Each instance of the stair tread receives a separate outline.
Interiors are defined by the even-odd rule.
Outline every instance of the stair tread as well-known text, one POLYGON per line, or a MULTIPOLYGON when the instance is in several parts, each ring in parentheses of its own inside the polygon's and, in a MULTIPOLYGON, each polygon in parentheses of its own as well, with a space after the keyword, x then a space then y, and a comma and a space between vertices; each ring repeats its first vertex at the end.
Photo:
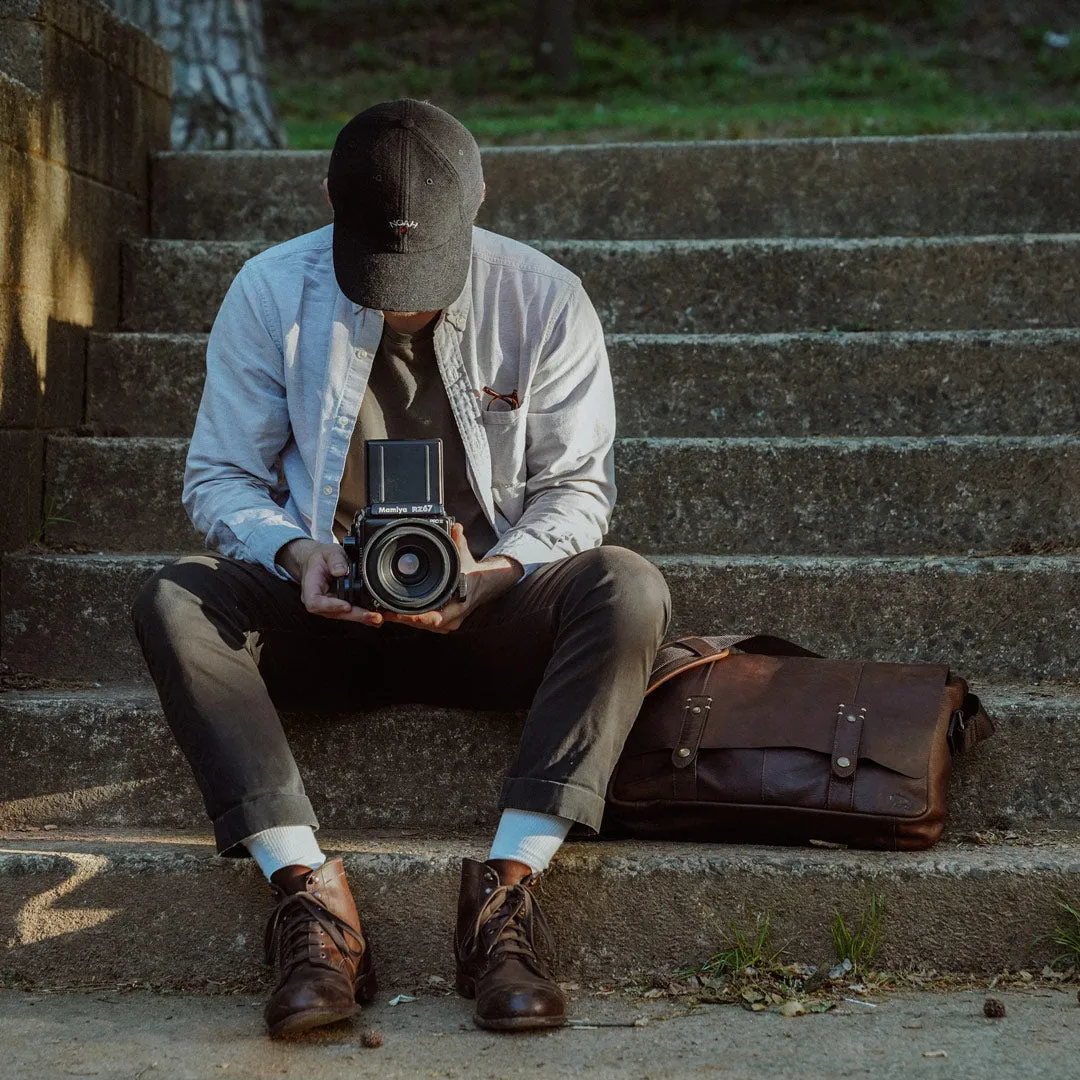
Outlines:
MULTIPOLYGON (((888 863, 888 872, 897 876, 964 875, 984 869, 1054 868, 1080 874, 1080 835, 1049 832, 997 843, 978 843, 958 837, 943 841, 927 851, 897 853, 865 850, 681 841, 629 840, 568 840, 559 853, 560 871, 600 868, 613 873, 668 870, 714 874, 725 866, 763 872, 785 870, 798 875, 835 868, 870 870, 888 863)), ((5 860, 24 855, 28 867, 70 854, 103 855, 118 866, 153 863, 172 869, 193 859, 216 858, 212 835, 204 830, 169 831, 150 828, 0 831, 0 874, 5 860)), ((320 843, 357 864, 379 859, 381 873, 407 869, 419 862, 449 865, 464 855, 475 857, 491 843, 489 831, 449 834, 427 829, 319 830, 320 843)))

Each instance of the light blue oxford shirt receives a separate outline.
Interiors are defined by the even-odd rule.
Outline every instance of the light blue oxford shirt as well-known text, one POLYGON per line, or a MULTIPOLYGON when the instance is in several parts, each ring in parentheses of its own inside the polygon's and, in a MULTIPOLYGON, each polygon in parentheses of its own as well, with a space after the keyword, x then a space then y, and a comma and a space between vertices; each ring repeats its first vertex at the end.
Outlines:
MULTIPOLYGON (((206 380, 185 470, 183 504, 210 549, 262 565, 282 578, 289 576, 274 560, 283 545, 301 536, 332 544, 334 516, 345 459, 384 324, 381 312, 354 305, 338 288, 332 265, 331 225, 274 247, 249 260, 237 274, 219 310, 208 343, 206 380)), ((460 296, 437 320, 434 351, 466 455, 470 484, 498 539, 487 555, 510 555, 529 573, 542 565, 601 544, 616 498, 613 462, 615 419, 612 385, 601 325, 578 277, 543 254, 519 242, 475 228, 469 277, 460 296), (504 411, 487 410, 484 386, 507 395, 516 389, 521 407, 504 411)))

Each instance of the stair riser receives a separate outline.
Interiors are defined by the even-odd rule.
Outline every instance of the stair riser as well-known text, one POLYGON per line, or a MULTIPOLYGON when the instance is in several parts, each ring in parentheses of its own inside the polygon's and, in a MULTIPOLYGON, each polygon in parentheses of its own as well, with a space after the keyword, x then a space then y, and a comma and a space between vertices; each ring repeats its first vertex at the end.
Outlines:
MULTIPOLYGON (((287 714, 283 723, 322 827, 334 829, 410 828, 474 831, 495 826, 500 783, 516 751, 524 714, 474 713, 424 706, 402 706, 349 715, 287 714)), ((108 701, 84 695, 5 695, 0 702, 0 830, 41 826, 207 828, 206 817, 190 772, 154 700, 145 694, 108 701)), ((949 834, 986 829, 1050 825, 1080 832, 1080 797, 1074 780, 1080 773, 1080 710, 1076 699, 983 695, 999 727, 992 743, 956 760, 950 785, 949 834)))
MULTIPOLYGON (((607 332, 756 333, 808 330, 951 330, 1068 327, 1080 324, 1079 238, 1054 236, 961 241, 866 241, 603 244, 546 241, 540 248, 581 276, 607 332)), ((220 243, 150 241, 127 244, 124 255, 124 330, 196 332, 209 330, 225 290, 245 259, 267 246, 263 243, 220 243)))
MULTIPOLYGON (((680 859, 663 846, 569 845, 545 877, 541 898, 557 944, 559 977, 594 984, 636 972, 667 972, 715 954, 727 925, 745 912, 770 912, 772 941, 787 945, 787 959, 811 962, 832 961, 829 922, 838 909, 853 923, 875 894, 885 898, 885 920, 874 966, 883 970, 909 967, 988 973, 1006 968, 1039 967, 1054 956, 1045 942, 1031 951, 1032 938, 1056 925, 1055 892, 1075 886, 1080 859, 1048 852, 1022 862, 998 854, 953 856, 947 849, 918 856, 807 851, 796 863, 785 849, 698 847, 680 859)), ((270 893, 254 866, 212 862, 201 847, 116 849, 68 855, 34 854, 33 841, 0 844, 0 932, 9 944, 0 961, 3 975, 43 987, 79 984, 124 985, 136 980, 163 988, 266 986, 271 975, 260 963, 262 928, 271 908, 270 893)), ((459 877, 459 855, 485 856, 478 843, 446 844, 430 855, 377 850, 345 855, 345 866, 384 986, 422 985, 433 972, 453 981, 451 938, 459 877)))
MULTIPOLYGON (((965 676, 999 681, 1037 681, 1075 677, 1075 657, 1058 643, 1075 639, 1075 612, 1080 609, 1080 558, 942 559, 707 558, 655 557, 672 590, 674 612, 671 634, 769 630, 828 655, 947 662, 965 676)), ((26 555, 5 556, 3 574, 3 659, 15 669, 47 677, 112 681, 147 677, 130 629, 129 608, 140 586, 162 562, 161 558, 26 555)))
MULTIPOLYGON (((662 338, 613 336, 608 345, 620 433, 625 436, 692 437, 838 435, 1039 435, 1073 430, 1080 407, 1080 330, 963 334, 774 336, 770 337, 662 338)), ((205 336, 120 334, 92 336, 88 359, 87 422, 95 432, 187 437, 193 428, 205 371, 205 336)))
MULTIPOLYGON (((1006 553, 1015 540, 1073 542, 1080 533, 1080 441, 1060 440, 958 440, 929 443, 912 439, 885 443, 818 442, 621 440, 615 449, 619 496, 610 541, 651 553, 842 554, 965 554, 971 551, 1006 553)), ((61 515, 72 520, 50 530, 50 543, 60 546, 70 543, 111 551, 177 551, 202 547, 179 502, 187 440, 54 438, 47 443, 47 486, 61 515)))
MULTIPOLYGON (((488 194, 479 219, 485 227, 519 238, 551 237, 632 239, 779 236, 972 235, 1000 232, 1080 231, 1080 200, 1074 180, 1080 169, 1080 140, 1072 133, 911 139, 837 139, 485 149, 482 158, 488 194)), ((328 160, 326 152, 214 154, 160 154, 152 164, 154 236, 222 240, 257 238, 280 240, 319 227, 331 219, 321 188, 328 160)))

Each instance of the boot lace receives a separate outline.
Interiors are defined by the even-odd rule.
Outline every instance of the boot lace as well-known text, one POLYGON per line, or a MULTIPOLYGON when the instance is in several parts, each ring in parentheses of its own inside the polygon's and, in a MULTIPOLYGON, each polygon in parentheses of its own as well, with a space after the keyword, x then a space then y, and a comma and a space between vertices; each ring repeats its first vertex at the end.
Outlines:
POLYGON ((283 976, 299 963, 308 963, 337 971, 337 966, 328 958, 325 944, 313 956, 309 936, 313 921, 317 926, 316 933, 327 936, 344 956, 361 957, 366 946, 360 932, 346 921, 324 907, 308 893, 301 892, 286 896, 281 900, 268 921, 264 937, 264 948, 267 963, 273 963, 275 956, 280 960, 283 976))
POLYGON ((536 945, 538 930, 543 941, 548 941, 548 923, 530 890, 520 883, 512 886, 499 886, 494 889, 479 912, 473 927, 472 937, 490 965, 510 956, 518 957, 539 977, 546 978, 545 961, 538 953, 536 945))

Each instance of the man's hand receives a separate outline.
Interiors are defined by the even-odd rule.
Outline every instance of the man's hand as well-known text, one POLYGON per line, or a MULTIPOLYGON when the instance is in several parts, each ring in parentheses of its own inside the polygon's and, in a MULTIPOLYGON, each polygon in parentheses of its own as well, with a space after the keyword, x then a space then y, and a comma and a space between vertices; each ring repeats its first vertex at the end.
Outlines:
POLYGON ((346 575, 349 570, 349 563, 342 547, 335 544, 320 544, 312 539, 299 538, 284 545, 277 554, 276 560, 301 586, 301 598, 308 612, 328 618, 356 622, 375 627, 381 626, 384 620, 382 614, 357 607, 335 596, 335 580, 346 575))
POLYGON ((520 579, 523 569, 520 563, 506 556, 494 556, 477 563, 470 552, 461 523, 455 523, 450 534, 458 549, 467 587, 467 597, 464 602, 452 601, 441 609, 414 615, 384 613, 383 619, 439 633, 449 633, 459 628, 469 613, 481 604, 502 594, 520 579))

